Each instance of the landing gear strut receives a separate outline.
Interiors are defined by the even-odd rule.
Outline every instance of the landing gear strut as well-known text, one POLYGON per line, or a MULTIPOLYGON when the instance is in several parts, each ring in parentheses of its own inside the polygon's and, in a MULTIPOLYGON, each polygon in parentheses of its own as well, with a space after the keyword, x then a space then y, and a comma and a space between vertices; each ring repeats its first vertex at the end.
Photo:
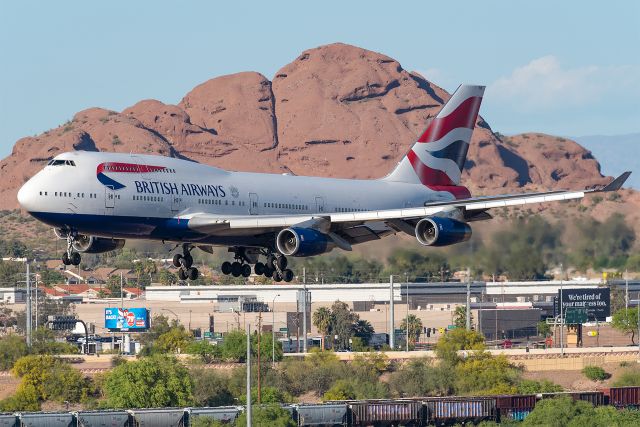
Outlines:
POLYGON ((193 267, 193 259, 190 253, 192 247, 187 244, 183 244, 183 254, 175 254, 172 261, 174 266, 180 269, 178 271, 178 276, 180 280, 196 280, 199 275, 197 268, 193 267))
POLYGON ((68 232, 66 237, 67 241, 67 248, 65 252, 62 257, 62 261, 65 266, 71 265, 78 266, 81 262, 81 256, 74 248, 75 239, 77 234, 74 232, 68 232))
POLYGON ((268 278, 272 278, 276 282, 284 281, 289 282, 293 280, 294 276, 293 272, 287 268, 287 261, 286 257, 280 254, 276 255, 269 251, 255 252, 249 252, 244 248, 240 247, 238 248, 230 248, 230 251, 234 252, 234 257, 235 261, 233 263, 226 261, 221 266, 221 270, 223 274, 227 275, 231 274, 235 277, 249 277, 251 274, 251 268, 250 264, 254 264, 253 272, 257 275, 263 275, 268 278), (266 264, 258 261, 260 255, 266 256, 266 264))

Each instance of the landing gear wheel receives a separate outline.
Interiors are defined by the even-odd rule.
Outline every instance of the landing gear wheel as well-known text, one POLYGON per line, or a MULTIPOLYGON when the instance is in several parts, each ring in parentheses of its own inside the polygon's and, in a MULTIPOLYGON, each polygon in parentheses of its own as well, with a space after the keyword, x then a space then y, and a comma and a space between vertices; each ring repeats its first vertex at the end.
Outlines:
POLYGON ((181 259, 184 257, 180 254, 174 254, 172 262, 174 267, 181 267, 181 259))
POLYGON ((182 265, 185 269, 188 269, 192 267, 193 263, 193 259, 191 255, 187 255, 183 256, 181 261, 182 265))
POLYGON ((80 265, 81 261, 81 256, 79 253, 75 252, 73 252, 70 257, 70 261, 72 265, 76 266, 80 265))
POLYGON ((71 261, 67 253, 65 252, 62 257, 62 261, 65 266, 66 264, 66 266, 71 264, 71 261))
POLYGON ((232 265, 230 262, 226 261, 222 263, 221 268, 221 272, 226 275, 227 275, 231 274, 232 270, 232 265))
POLYGON ((272 277, 275 282, 279 282, 282 281, 282 277, 279 272, 275 271, 273 274, 273 277, 272 277))
POLYGON ((250 276, 251 274, 251 266, 247 264, 243 264, 245 265, 242 265, 242 276, 244 276, 246 278, 250 276))
POLYGON ((290 282, 293 280, 294 276, 294 275, 293 271, 289 269, 285 269, 283 272, 282 276, 284 281, 286 282, 290 282))
POLYGON ((273 254, 270 254, 267 256, 267 260, 266 265, 270 267, 275 269, 275 266, 276 258, 273 254))
POLYGON ((265 277, 270 278, 273 276, 274 271, 273 269, 269 267, 265 267, 263 273, 265 277))
POLYGON ((263 263, 259 262, 257 262, 254 267, 254 271, 256 275, 261 275, 263 274, 265 270, 265 266, 263 263))
POLYGON ((286 269, 288 263, 286 257, 284 256, 279 256, 278 258, 277 256, 276 263, 277 267, 282 271, 285 269, 286 269))
POLYGON ((231 264, 231 274, 235 277, 239 277, 242 273, 242 266, 239 262, 235 262, 231 264))
POLYGON ((183 281, 186 280, 187 280, 187 276, 186 272, 182 269, 179 269, 177 275, 178 273, 178 278, 183 281))
POLYGON ((199 273, 197 269, 192 267, 187 270, 187 275, 189 279, 193 281, 197 280, 199 273))

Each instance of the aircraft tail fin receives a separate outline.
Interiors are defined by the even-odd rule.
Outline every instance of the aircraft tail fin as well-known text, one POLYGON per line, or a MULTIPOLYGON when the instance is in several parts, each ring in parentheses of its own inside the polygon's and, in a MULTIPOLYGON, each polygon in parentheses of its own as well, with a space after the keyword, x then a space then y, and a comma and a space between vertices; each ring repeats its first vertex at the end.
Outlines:
POLYGON ((454 93, 405 157, 401 160, 397 166, 384 180, 391 181, 422 184, 437 191, 443 190, 448 191, 455 187, 464 190, 467 194, 459 194, 468 197, 468 190, 463 187, 457 187, 460 182, 461 173, 464 167, 471 137, 477 118, 485 87, 472 85, 461 85, 454 93))

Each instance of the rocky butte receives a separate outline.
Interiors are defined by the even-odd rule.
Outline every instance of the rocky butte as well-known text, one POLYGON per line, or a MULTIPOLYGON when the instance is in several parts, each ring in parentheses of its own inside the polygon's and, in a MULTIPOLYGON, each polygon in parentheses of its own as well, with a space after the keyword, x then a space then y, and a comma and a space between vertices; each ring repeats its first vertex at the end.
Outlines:
MULTIPOLYGON (((175 106, 152 100, 144 100, 120 112, 94 108, 78 112, 69 122, 34 137, 26 137, 17 141, 10 156, 0 162, 3 186, 0 192, 0 209, 18 208, 16 197, 18 188, 58 153, 73 150, 92 150, 158 154, 183 158, 232 170, 238 170, 352 178, 375 178, 385 176, 403 156, 450 95, 444 90, 417 73, 405 70, 394 58, 353 46, 337 43, 306 50, 292 62, 282 67, 271 80, 256 72, 245 72, 214 78, 195 87, 175 106)), ((573 141, 543 134, 523 134, 507 138, 495 133, 484 119, 478 118, 462 182, 476 194, 489 194, 538 189, 589 187, 607 182, 591 153, 573 141)))

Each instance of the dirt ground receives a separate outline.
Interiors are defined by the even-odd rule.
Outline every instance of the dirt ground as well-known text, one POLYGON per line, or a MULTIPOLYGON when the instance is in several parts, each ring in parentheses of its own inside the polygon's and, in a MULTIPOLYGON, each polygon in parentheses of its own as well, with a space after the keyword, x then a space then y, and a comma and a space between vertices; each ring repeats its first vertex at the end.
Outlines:
POLYGON ((619 363, 606 363, 601 366, 607 373, 611 375, 610 378, 604 381, 593 381, 589 380, 583 375, 581 371, 571 370, 544 371, 538 372, 525 372, 523 377, 527 379, 538 380, 548 380, 560 385, 567 390, 585 391, 594 390, 610 387, 617 379, 620 374, 626 370, 637 367, 632 365, 627 367, 621 367, 619 363))
POLYGON ((1 400, 15 394, 17 388, 20 383, 20 379, 16 378, 5 372, 0 373, 0 400, 1 400))

